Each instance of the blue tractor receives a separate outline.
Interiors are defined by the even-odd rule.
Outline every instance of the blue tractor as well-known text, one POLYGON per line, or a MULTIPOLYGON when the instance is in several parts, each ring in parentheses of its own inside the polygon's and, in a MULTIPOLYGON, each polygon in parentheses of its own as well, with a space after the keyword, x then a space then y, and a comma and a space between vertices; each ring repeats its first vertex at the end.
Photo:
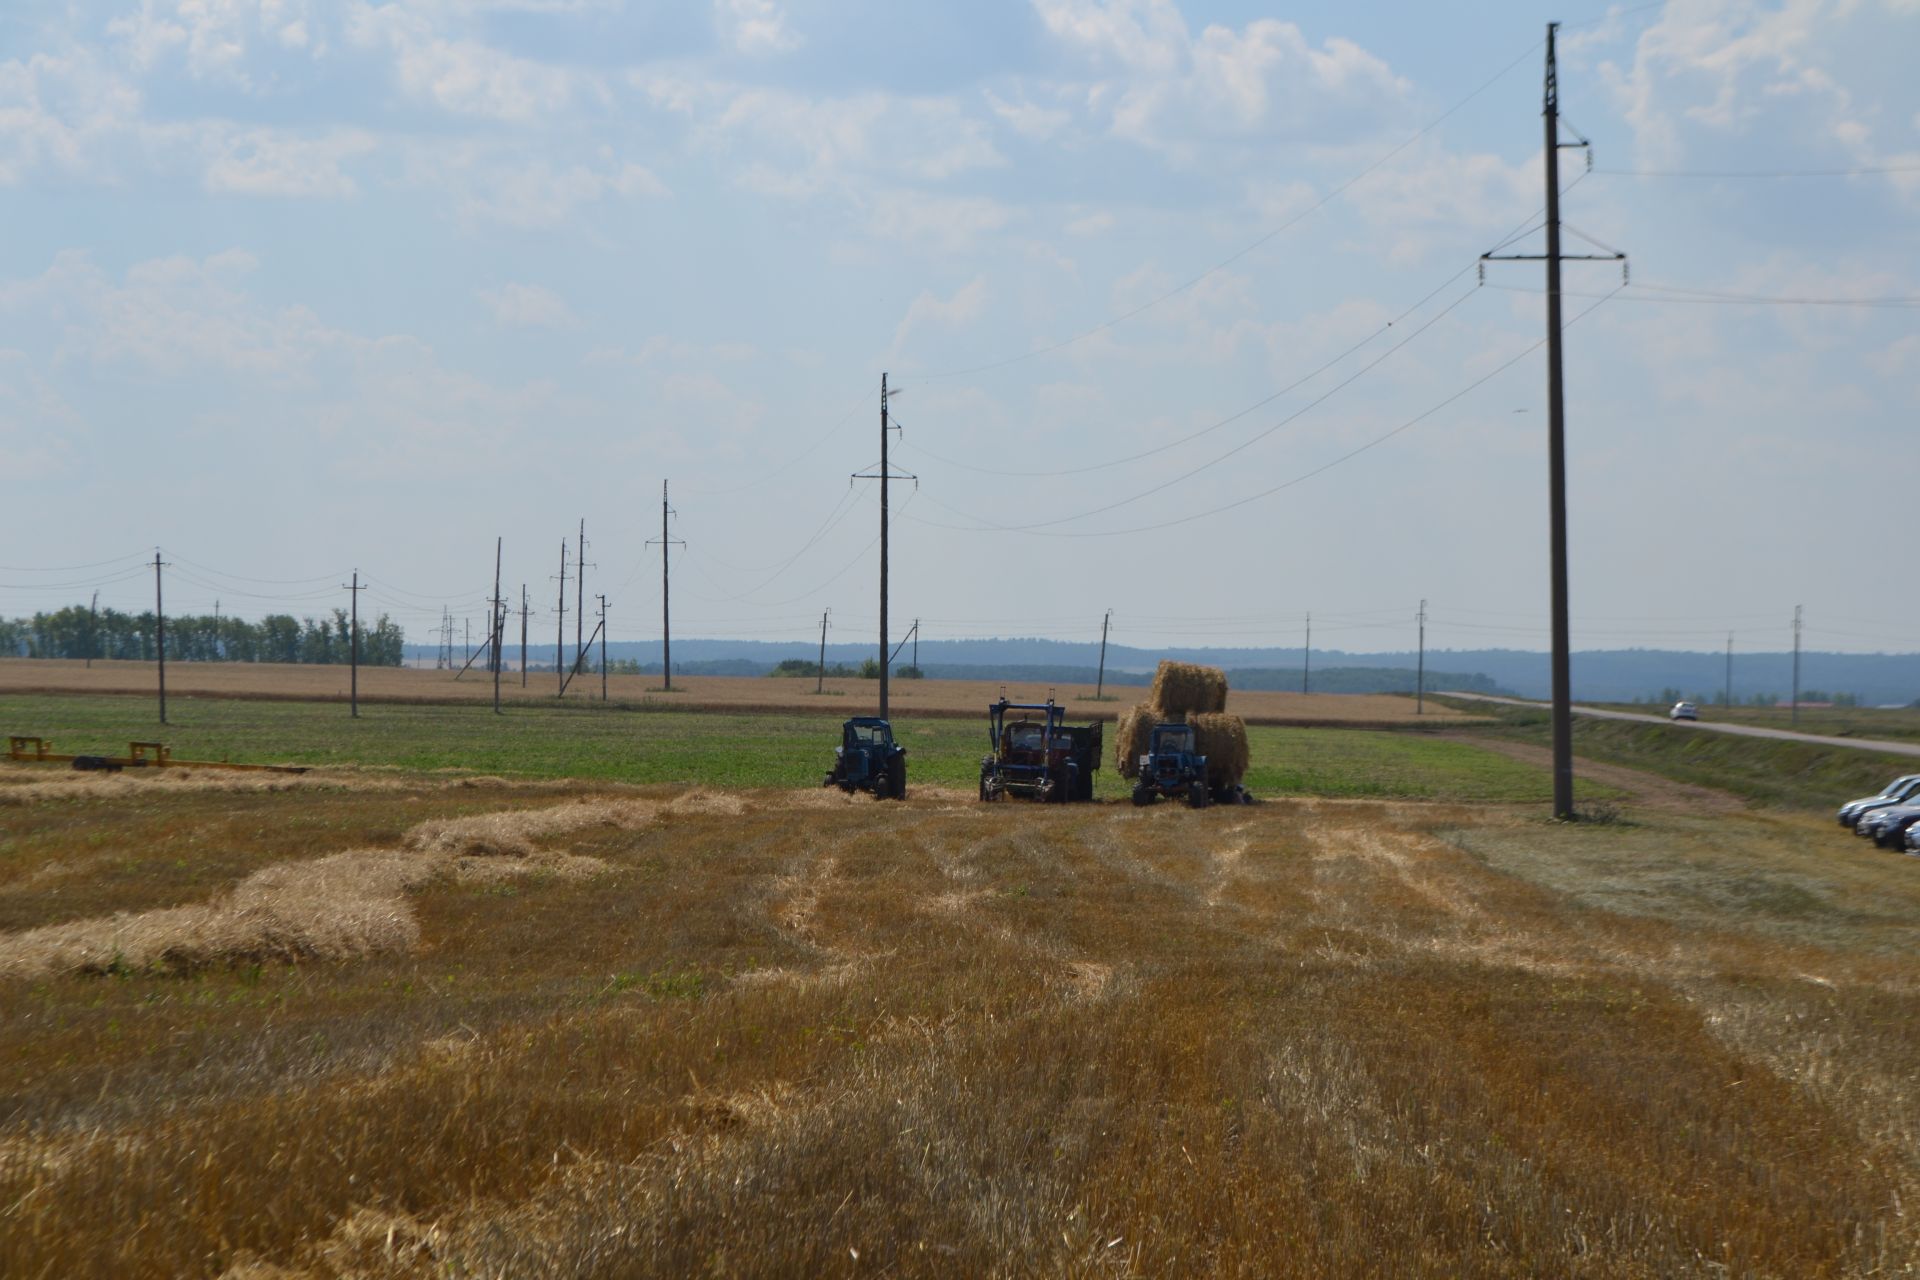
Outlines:
POLYGON ((905 799, 907 794, 906 748, 895 743, 888 720, 871 717, 854 717, 843 724, 843 743, 836 748, 834 766, 825 776, 822 786, 838 786, 848 794, 865 789, 880 799, 905 799))
POLYGON ((1209 787, 1207 757, 1197 752, 1194 728, 1184 723, 1162 723, 1151 727, 1148 752, 1141 757, 1132 795, 1133 804, 1141 806, 1152 804, 1159 797, 1184 798, 1195 809, 1206 808, 1212 799, 1209 787))
POLYGON ((1064 724, 1064 708, 1050 700, 1043 704, 1012 704, 1004 698, 989 708, 991 753, 981 761, 980 800, 991 802, 1015 795, 1056 803, 1093 800, 1094 778, 1102 753, 1103 725, 1099 722, 1077 727, 1064 724))

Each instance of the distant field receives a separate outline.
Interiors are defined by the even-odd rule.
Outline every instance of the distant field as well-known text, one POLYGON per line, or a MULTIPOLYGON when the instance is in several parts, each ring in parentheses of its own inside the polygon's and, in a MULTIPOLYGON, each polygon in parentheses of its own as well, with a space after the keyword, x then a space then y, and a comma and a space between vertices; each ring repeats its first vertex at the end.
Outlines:
MULTIPOLYGON (((543 778, 742 787, 817 785, 838 741, 837 725, 812 715, 523 705, 500 717, 477 705, 396 704, 367 707, 357 721, 339 704, 181 697, 173 699, 169 727, 154 724, 151 702, 137 697, 0 694, 0 731, 50 738, 62 752, 117 754, 133 739, 162 739, 182 758, 336 766, 367 765, 543 778)), ((1250 731, 1254 765, 1247 782, 1258 793, 1538 802, 1551 796, 1546 775, 1539 769, 1445 736, 1378 731, 1254 726, 1250 731)), ((987 744, 984 716, 899 721, 900 738, 909 748, 909 781, 973 789, 987 744)), ((1097 779, 1100 796, 1120 799, 1128 793, 1108 754, 1097 779)))
MULTIPOLYGON (((113 778, 0 767, 0 1276, 402 1277, 503 1275, 1784 1276, 1910 1274, 1920 1266, 1920 986, 1920 865, 1852 842, 1819 817, 1675 810, 1630 794, 1616 823, 1560 826, 1510 806, 1282 798, 1248 809, 992 806, 927 787, 904 806, 797 790, 490 781, 400 770, 280 778, 203 774, 113 778)), ((1402 785, 1428 736, 1292 730, 1353 788, 1402 785)), ((413 708, 354 728, 418 744, 492 717, 459 708, 413 708)), ((204 723, 188 733, 343 735, 337 706, 327 722, 204 723)), ((720 717, 555 715, 552 722, 676 729, 720 717)), ((185 704, 188 722, 261 706, 185 704)), ((6 715, 59 707, 11 697, 6 715)))
MULTIPOLYGON (((673 693, 661 693, 659 676, 610 676, 607 689, 612 702, 630 706, 794 712, 840 718, 873 713, 878 685, 872 680, 828 679, 823 693, 815 694, 813 680, 730 677, 675 677, 673 693)), ((1044 701, 1051 690, 1077 717, 1111 719, 1128 703, 1145 698, 1145 689, 1108 690, 1111 701, 1092 702, 1092 686, 896 679, 889 683, 893 718, 979 715, 1004 692, 1015 701, 1044 701)), ((1300 724, 1440 724, 1472 718, 1465 713, 1429 702, 1425 716, 1416 716, 1413 699, 1394 695, 1313 695, 1249 690, 1231 695, 1230 708, 1253 722, 1300 724)), ((167 669, 169 694, 248 698, 347 699, 349 668, 305 665, 173 663, 167 669)), ((154 694, 157 670, 153 664, 59 660, 0 659, 0 694, 54 692, 154 694)), ((491 702, 494 687, 485 672, 471 671, 457 681, 454 672, 403 668, 362 668, 359 691, 364 702, 429 703, 491 702)), ((503 701, 556 705, 556 677, 531 674, 524 689, 515 675, 502 677, 503 701)), ((563 705, 599 702, 599 677, 582 675, 571 684, 563 705)))

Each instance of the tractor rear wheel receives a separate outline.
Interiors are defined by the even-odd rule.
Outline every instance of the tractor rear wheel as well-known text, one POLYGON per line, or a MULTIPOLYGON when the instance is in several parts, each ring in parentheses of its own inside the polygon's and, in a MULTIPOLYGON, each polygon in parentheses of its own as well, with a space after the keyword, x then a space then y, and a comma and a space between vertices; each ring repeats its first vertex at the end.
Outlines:
POLYGON ((907 764, 903 757, 896 765, 891 796, 895 799, 904 801, 907 796, 907 764))
POLYGON ((1142 785, 1137 785, 1132 792, 1132 803, 1136 806, 1145 806, 1151 804, 1153 797, 1153 793, 1149 787, 1142 785))

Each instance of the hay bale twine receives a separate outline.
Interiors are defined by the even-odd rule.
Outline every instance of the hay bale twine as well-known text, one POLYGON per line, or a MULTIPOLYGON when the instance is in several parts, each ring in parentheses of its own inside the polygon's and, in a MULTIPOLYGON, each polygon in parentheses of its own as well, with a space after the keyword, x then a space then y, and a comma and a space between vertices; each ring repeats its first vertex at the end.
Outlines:
POLYGON ((1152 727, 1162 719, 1159 708, 1150 703, 1141 703, 1127 709, 1120 714, 1116 727, 1115 738, 1116 766, 1122 777, 1129 779, 1137 777, 1139 770, 1139 757, 1148 750, 1152 727))
POLYGON ((1150 703, 1175 719, 1191 713, 1218 713, 1225 712, 1228 686, 1224 672, 1217 668, 1163 659, 1159 664, 1150 692, 1150 703))
POLYGON ((1248 736, 1244 720, 1239 716, 1222 712, 1208 713, 1189 713, 1185 720, 1195 730, 1196 749, 1207 758, 1208 785, 1218 787, 1239 783, 1244 777, 1250 762, 1248 736))

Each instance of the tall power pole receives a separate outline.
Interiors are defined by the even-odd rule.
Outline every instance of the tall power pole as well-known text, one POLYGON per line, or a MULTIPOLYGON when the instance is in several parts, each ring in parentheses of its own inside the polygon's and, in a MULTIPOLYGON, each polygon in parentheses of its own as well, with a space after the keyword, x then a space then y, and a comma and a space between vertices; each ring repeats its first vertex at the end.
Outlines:
POLYGON ((586 542, 584 534, 584 517, 579 524, 579 549, 576 558, 576 651, 574 663, 574 674, 578 675, 583 668, 585 656, 585 643, 582 638, 584 619, 584 571, 588 565, 584 558, 586 542))
POLYGON ((1101 699, 1103 695, 1104 679, 1104 666, 1107 649, 1108 638, 1111 616, 1111 610, 1107 610, 1103 618, 1101 645, 1096 690, 1096 701, 1101 699))
POLYGON ((94 590, 91 603, 86 666, 90 669, 91 663, 97 652, 98 647, 97 614, 98 591, 94 590))
POLYGON ((607 638, 607 618, 608 602, 605 594, 598 594, 597 598, 600 605, 600 620, 598 628, 600 643, 600 671, 602 683, 602 702, 608 701, 607 638))
POLYGON ((165 670, 165 631, 162 592, 162 570, 164 566, 157 548, 154 563, 156 594, 156 627, 158 670, 158 696, 159 720, 162 725, 168 723, 166 701, 165 670))
POLYGON ((520 647, 520 662, 523 688, 527 686, 528 678, 528 630, 529 608, 526 584, 523 583, 522 592, 520 647))
POLYGON ((566 664, 564 658, 564 638, 565 586, 568 579, 567 566, 568 546, 564 538, 562 542, 558 593, 555 661, 558 695, 563 695, 566 683, 566 664))
MULTIPOLYGON (((881 380, 880 409, 880 432, 881 454, 878 472, 855 474, 854 479, 879 479, 881 492, 880 515, 879 635, 879 717, 886 720, 889 715, 889 671, 890 663, 888 610, 889 601, 889 485, 891 474, 888 452, 890 437, 889 410, 890 393, 888 386, 888 375, 883 372, 881 380)), ((903 473, 902 479, 916 478, 903 473)))
MULTIPOLYGON (((676 543, 685 546, 684 541, 672 539, 669 528, 669 518, 674 514, 668 501, 668 481, 662 480, 662 533, 658 542, 662 550, 662 579, 663 675, 663 690, 671 692, 670 619, 670 547, 676 543)), ((648 545, 653 545, 655 540, 649 540, 648 545)))
POLYGON ((351 594, 350 653, 350 713, 353 718, 358 718, 357 697, 357 673, 359 653, 359 631, 357 617, 358 594, 364 589, 358 581, 358 572, 354 569, 351 584, 342 584, 351 594))
POLYGON ((1419 637, 1418 644, 1416 691, 1416 714, 1424 714, 1424 630, 1427 613, 1427 601, 1422 598, 1417 616, 1419 637))
POLYGON ((1799 613, 1802 607, 1796 604, 1793 608, 1793 723, 1799 723, 1799 613))
MULTIPOLYGON (((1558 110, 1556 40, 1558 23, 1547 24, 1543 101, 1544 147, 1549 432, 1548 436, 1552 658, 1553 812, 1558 820, 1574 820, 1570 692, 1570 641, 1566 509, 1562 328, 1561 261, 1576 259, 1625 261, 1625 255, 1614 251, 1603 255, 1562 255, 1558 151, 1564 147, 1587 148, 1587 140, 1561 143, 1558 110)), ((1482 254, 1482 261, 1540 260, 1542 255, 1498 255, 1482 254)))
POLYGON ((217 661, 222 657, 220 637, 220 617, 221 603, 217 598, 214 602, 213 616, 214 620, 213 633, 213 646, 214 656, 217 661))
POLYGON ((830 609, 823 610, 821 625, 821 634, 817 672, 816 694, 823 693, 824 675, 824 654, 830 609))
POLYGON ((1725 670, 1725 680, 1723 696, 1723 705, 1729 708, 1733 707, 1732 686, 1733 654, 1733 643, 1734 633, 1730 630, 1728 634, 1726 651, 1725 670))
POLYGON ((504 623, 503 602, 500 596, 501 561, 503 538, 496 536, 496 568, 493 594, 490 607, 490 630, 491 664, 493 671, 493 709, 496 715, 501 714, 500 685, 503 662, 503 638, 504 623))

